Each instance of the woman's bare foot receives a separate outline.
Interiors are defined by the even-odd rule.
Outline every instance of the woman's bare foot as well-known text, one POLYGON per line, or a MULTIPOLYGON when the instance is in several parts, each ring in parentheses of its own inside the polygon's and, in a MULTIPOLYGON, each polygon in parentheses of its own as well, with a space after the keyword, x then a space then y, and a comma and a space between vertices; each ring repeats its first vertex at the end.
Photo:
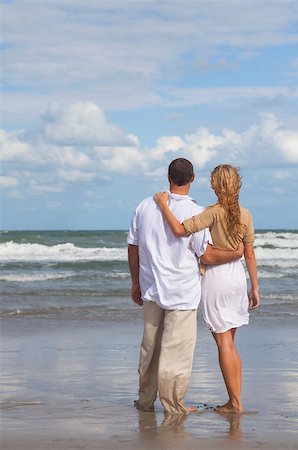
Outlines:
POLYGON ((215 408, 213 409, 217 412, 224 413, 232 413, 241 414, 243 410, 242 411, 242 407, 241 403, 235 403, 235 404, 230 401, 225 404, 221 406, 219 405, 215 408))
POLYGON ((194 412, 198 412, 198 408, 193 406, 186 406, 187 412, 187 414, 194 412))

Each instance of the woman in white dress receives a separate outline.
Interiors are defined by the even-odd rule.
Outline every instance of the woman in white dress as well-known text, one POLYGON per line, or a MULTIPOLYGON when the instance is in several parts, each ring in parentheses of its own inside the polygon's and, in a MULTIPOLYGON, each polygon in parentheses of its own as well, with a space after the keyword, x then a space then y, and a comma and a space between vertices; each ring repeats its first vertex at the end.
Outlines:
POLYGON ((201 304, 203 316, 215 339, 218 349, 219 362, 229 397, 228 402, 215 409, 220 412, 231 413, 242 413, 241 397, 242 369, 241 359, 234 342, 235 334, 238 327, 248 323, 249 319, 248 309, 255 309, 259 304, 258 283, 256 261, 253 247, 254 237, 253 223, 250 212, 246 209, 239 206, 239 193, 241 185, 241 178, 237 169, 229 165, 219 165, 211 172, 211 185, 218 199, 218 203, 207 208, 200 214, 188 219, 181 224, 173 215, 167 205, 168 194, 164 192, 156 193, 155 199, 176 236, 182 236, 190 234, 208 227, 211 233, 214 246, 223 250, 235 250, 243 240, 245 261, 251 284, 251 289, 248 296, 245 272, 240 260, 220 265, 207 265, 202 280, 202 295, 201 304))

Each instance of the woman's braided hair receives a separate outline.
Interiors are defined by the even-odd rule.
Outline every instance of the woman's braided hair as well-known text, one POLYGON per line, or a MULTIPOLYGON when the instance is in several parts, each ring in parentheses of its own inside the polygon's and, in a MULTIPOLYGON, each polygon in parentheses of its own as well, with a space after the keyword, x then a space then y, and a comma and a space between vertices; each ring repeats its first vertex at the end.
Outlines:
POLYGON ((232 236, 236 236, 240 228, 240 217, 239 194, 240 189, 242 184, 239 169, 230 165, 218 165, 211 173, 211 185, 218 198, 218 201, 224 210, 228 228, 228 232, 232 234, 232 236))

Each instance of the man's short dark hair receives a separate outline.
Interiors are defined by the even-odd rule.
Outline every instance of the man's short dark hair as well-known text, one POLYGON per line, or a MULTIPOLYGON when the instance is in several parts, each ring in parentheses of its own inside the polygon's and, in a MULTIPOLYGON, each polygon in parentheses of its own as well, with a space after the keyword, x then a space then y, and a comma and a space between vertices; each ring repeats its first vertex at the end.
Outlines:
POLYGON ((168 171, 168 175, 170 179, 174 184, 178 186, 182 186, 188 184, 191 180, 194 175, 193 166, 191 162, 186 159, 182 158, 177 158, 170 163, 168 171))

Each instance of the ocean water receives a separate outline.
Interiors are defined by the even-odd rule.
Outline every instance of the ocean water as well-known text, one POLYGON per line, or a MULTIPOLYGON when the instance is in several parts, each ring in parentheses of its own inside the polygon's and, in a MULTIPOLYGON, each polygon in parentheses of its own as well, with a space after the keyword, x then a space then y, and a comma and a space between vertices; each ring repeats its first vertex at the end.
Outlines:
MULTIPOLYGON (((2 231, 0 235, 0 280, 1 302, 0 316, 5 317, 13 316, 24 317, 60 318, 79 319, 130 320, 141 316, 141 311, 130 301, 130 278, 127 260, 127 231, 2 231)), ((262 306, 258 311, 259 316, 269 320, 287 316, 289 320, 295 319, 298 314, 298 230, 262 230, 256 232, 255 250, 257 259, 262 306)))

